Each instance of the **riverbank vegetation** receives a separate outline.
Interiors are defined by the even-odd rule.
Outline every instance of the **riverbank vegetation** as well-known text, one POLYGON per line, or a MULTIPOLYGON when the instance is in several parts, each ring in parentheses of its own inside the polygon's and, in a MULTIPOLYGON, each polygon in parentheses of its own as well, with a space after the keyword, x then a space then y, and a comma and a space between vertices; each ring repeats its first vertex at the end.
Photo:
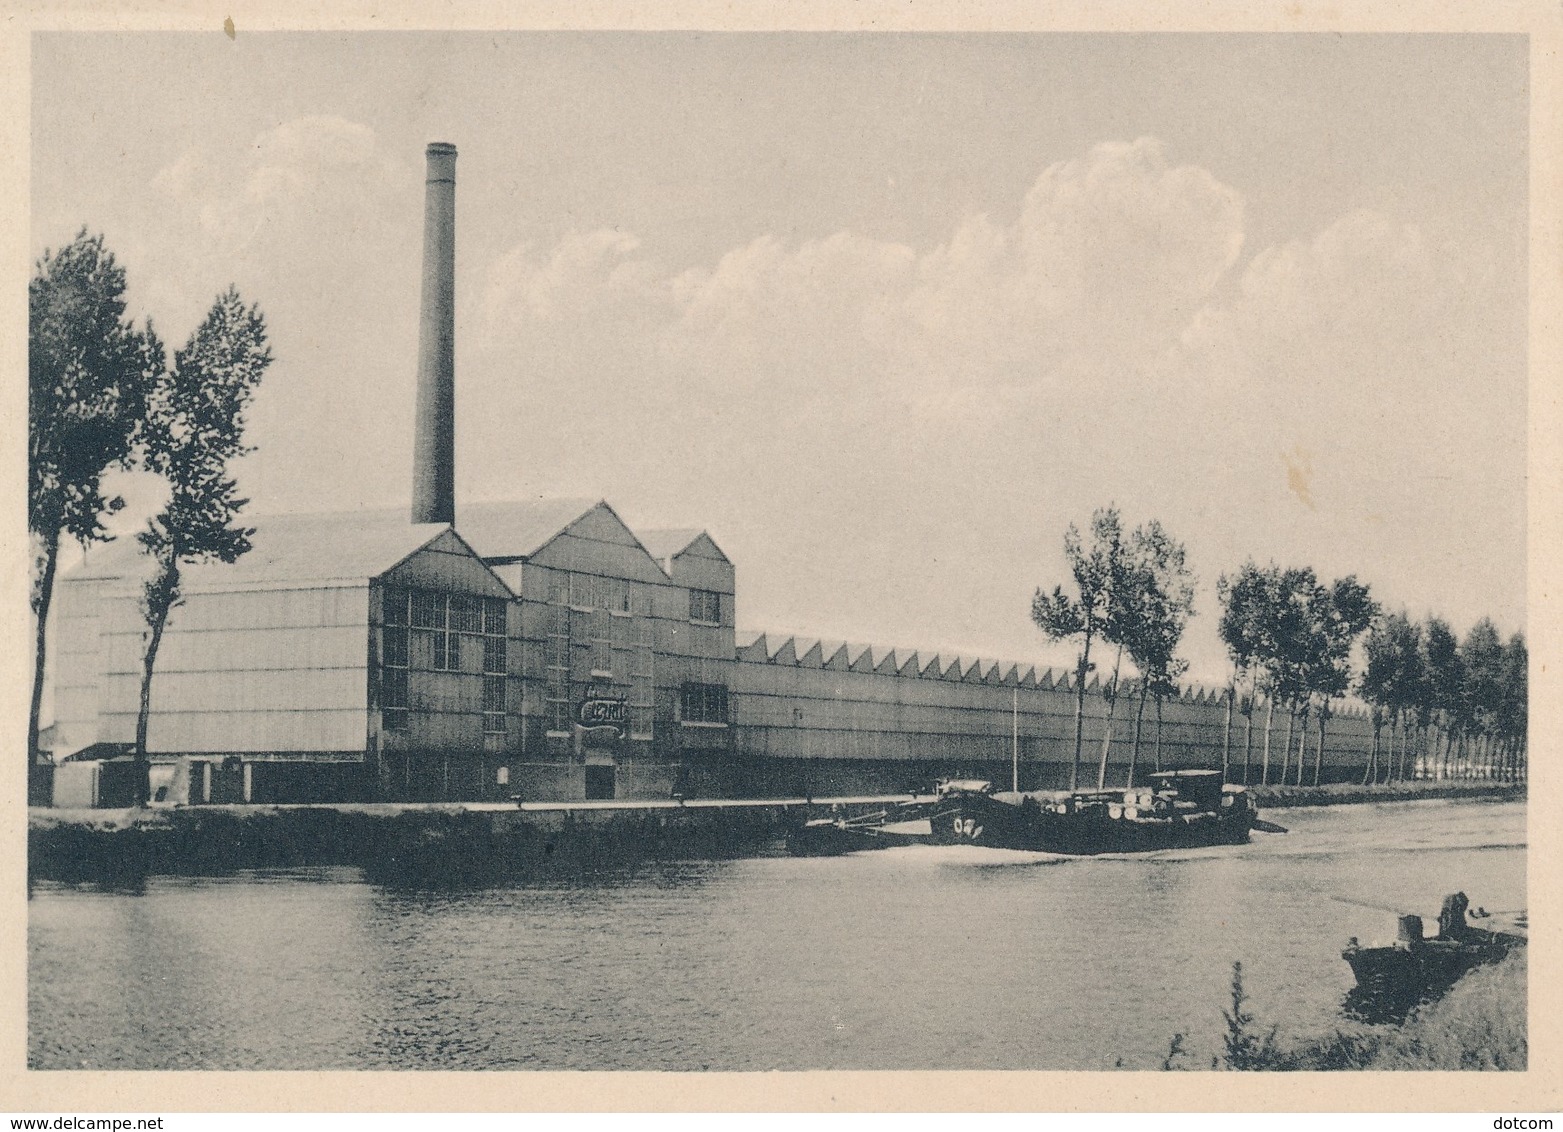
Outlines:
MULTIPOLYGON (((1220 763, 1227 782, 1317 788, 1326 781, 1328 722, 1350 696, 1371 721, 1373 739, 1358 780, 1362 786, 1429 781, 1523 782, 1526 775, 1528 652, 1523 631, 1504 640, 1489 617, 1480 618, 1460 640, 1446 620, 1432 614, 1415 623, 1405 610, 1385 611, 1355 574, 1323 581, 1310 566, 1258 565, 1253 559, 1218 579, 1219 631, 1231 662, 1220 763), (1278 732, 1277 708, 1285 719, 1284 738, 1278 732)), ((1112 506, 1095 511, 1085 536, 1071 523, 1063 544, 1074 586, 1035 590, 1031 619, 1051 641, 1075 640, 1079 647, 1071 682, 1075 697, 1074 750, 1069 788, 1079 788, 1086 695, 1096 691, 1107 703, 1096 787, 1104 787, 1117 700, 1125 691, 1138 699, 1129 777, 1132 785, 1147 695, 1157 702, 1156 769, 1160 769, 1161 702, 1177 696, 1187 662, 1176 654, 1193 609, 1194 582, 1184 550, 1154 519, 1128 533, 1118 509, 1112 506), (1094 683, 1093 648, 1110 650, 1111 664, 1094 683)))
MULTIPOLYGON (((1443 998, 1416 1008, 1401 1025, 1342 1024, 1326 1035, 1287 1036, 1275 1024, 1267 1025, 1250 1009, 1240 963, 1234 964, 1229 1007, 1221 1012, 1225 1025, 1218 1052, 1211 1057, 1208 1068, 1244 1071, 1400 1070, 1525 1070, 1527 1066, 1527 948, 1517 948, 1498 964, 1469 972, 1443 998)), ((1170 1070, 1206 1068, 1191 1056, 1187 1032, 1174 1035, 1160 1067, 1170 1070)))

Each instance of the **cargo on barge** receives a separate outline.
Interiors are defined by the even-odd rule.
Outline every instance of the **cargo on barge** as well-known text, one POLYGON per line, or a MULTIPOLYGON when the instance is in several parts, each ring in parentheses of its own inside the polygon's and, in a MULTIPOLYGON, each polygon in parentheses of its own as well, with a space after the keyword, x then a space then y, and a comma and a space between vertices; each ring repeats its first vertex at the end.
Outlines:
POLYGON ((1074 855, 1145 852, 1247 842, 1252 829, 1284 833, 1282 828, 1261 820, 1242 787, 1225 785, 1219 772, 1212 770, 1181 770, 1152 773, 1148 786, 1115 791, 999 794, 987 783, 952 784, 929 809, 932 842, 940 844, 967 844, 1074 855))

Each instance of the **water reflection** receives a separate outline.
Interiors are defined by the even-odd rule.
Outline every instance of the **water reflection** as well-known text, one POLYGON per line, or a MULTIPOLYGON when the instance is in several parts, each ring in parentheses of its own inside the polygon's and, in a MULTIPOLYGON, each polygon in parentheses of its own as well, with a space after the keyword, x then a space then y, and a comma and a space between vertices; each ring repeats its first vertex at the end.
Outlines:
POLYGON ((1516 907, 1524 902, 1523 806, 1397 806, 1331 809, 1291 815, 1294 833, 1238 847, 1139 857, 1076 859, 955 847, 915 847, 841 857, 662 862, 474 885, 378 884, 352 868, 261 871, 230 878, 154 877, 119 891, 38 882, 30 905, 29 1060, 40 1067, 719 1069, 1156 1067, 1173 1032, 1188 1030, 1195 1064, 1219 1033, 1233 960, 1241 959, 1254 1011, 1293 1030, 1330 1027, 1353 980, 1339 950, 1350 935, 1369 943, 1393 918, 1333 899, 1393 893, 1406 906, 1437 908, 1441 894, 1459 887, 1491 906, 1516 907))

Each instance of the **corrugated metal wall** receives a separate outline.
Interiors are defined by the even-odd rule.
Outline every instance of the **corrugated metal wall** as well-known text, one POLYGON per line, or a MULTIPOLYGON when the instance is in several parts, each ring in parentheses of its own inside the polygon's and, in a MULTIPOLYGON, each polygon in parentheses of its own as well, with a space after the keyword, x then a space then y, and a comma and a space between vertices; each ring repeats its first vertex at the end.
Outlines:
MULTIPOLYGON (((339 583, 302 587, 190 594, 172 613, 162 641, 153 682, 147 746, 154 753, 363 753, 366 732, 367 584, 339 583)), ((99 603, 102 663, 99 741, 128 743, 134 740, 145 632, 134 591, 123 587, 99 603)))
MULTIPOLYGON (((993 667, 970 679, 929 675, 894 675, 799 665, 787 658, 782 662, 743 660, 732 666, 732 687, 736 731, 736 755, 788 759, 853 759, 1000 762, 1011 758, 1012 711, 1017 722, 1023 761, 1072 762, 1075 695, 1068 689, 1007 686, 993 667)), ((1162 756, 1166 766, 1219 765, 1225 732, 1226 704, 1207 691, 1163 703, 1162 756)), ((1326 734, 1326 764, 1361 766, 1371 743, 1371 724, 1361 713, 1343 711, 1330 720, 1326 734)), ((1095 767, 1106 726, 1107 703, 1099 690, 1087 690, 1083 762, 1095 767)), ((1126 763, 1132 743, 1138 699, 1126 693, 1119 698, 1113 723, 1112 764, 1126 763)), ((1146 704, 1140 755, 1143 765, 1150 759, 1155 737, 1155 704, 1146 704)), ((1240 764, 1244 745, 1244 717, 1234 712, 1231 759, 1240 764)), ((1278 768, 1287 718, 1281 712, 1272 739, 1272 764, 1278 768)), ((1262 741, 1263 709, 1255 721, 1253 760, 1257 767, 1262 741)))

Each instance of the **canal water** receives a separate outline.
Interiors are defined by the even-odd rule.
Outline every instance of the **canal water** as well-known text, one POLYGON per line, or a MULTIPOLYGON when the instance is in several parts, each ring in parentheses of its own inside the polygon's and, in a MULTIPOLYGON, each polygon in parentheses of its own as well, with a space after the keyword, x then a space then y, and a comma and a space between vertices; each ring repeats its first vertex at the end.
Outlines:
POLYGON ((1393 914, 1361 905, 1389 905, 1435 917, 1442 894, 1459 889, 1492 911, 1525 906, 1524 804, 1435 801, 1271 811, 1289 835, 1255 835, 1252 844, 1135 857, 1076 859, 967 847, 909 847, 826 859, 760 858, 644 864, 607 875, 459 891, 406 890, 368 882, 356 869, 260 870, 222 878, 152 877, 136 892, 37 882, 29 900, 29 1056, 33 1068, 399 1069, 1094 1069, 1158 1067, 1175 1032, 1185 1032, 1195 1068, 1217 1049, 1234 961, 1241 961, 1253 1011, 1294 1036, 1329 1029, 1352 979, 1339 953, 1347 937, 1392 939, 1393 914))

